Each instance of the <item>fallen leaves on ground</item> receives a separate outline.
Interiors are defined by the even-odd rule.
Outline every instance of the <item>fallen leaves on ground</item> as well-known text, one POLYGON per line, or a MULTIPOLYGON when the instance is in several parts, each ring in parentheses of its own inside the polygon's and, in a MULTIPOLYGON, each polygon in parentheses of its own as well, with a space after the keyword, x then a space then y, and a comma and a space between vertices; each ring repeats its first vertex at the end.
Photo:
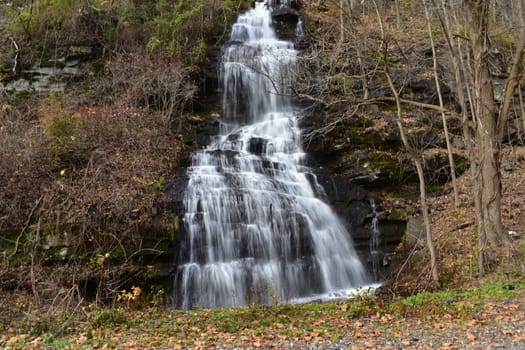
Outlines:
POLYGON ((202 310, 183 311, 171 309, 120 310, 130 322, 118 325, 100 325, 97 329, 82 321, 61 335, 42 332, 38 336, 1 322, 3 334, 0 338, 0 346, 8 349, 54 347, 113 349, 156 349, 160 348, 183 349, 283 349, 300 348, 391 349, 459 349, 494 348, 500 343, 525 348, 525 314, 522 306, 525 302, 525 289, 521 288, 508 298, 482 300, 479 310, 470 314, 442 312, 423 318, 418 315, 388 312, 383 308, 372 310, 357 319, 348 315, 352 301, 298 305, 258 306, 234 309, 202 310))

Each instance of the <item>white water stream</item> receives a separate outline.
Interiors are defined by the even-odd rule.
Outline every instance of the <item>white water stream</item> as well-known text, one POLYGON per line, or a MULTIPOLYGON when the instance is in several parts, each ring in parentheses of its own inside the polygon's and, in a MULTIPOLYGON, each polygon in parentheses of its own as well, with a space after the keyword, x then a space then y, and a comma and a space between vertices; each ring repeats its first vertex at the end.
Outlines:
POLYGON ((179 263, 175 279, 175 305, 181 308, 238 306, 253 303, 269 303, 303 301, 346 296, 350 290, 367 284, 369 280, 355 251, 349 234, 331 208, 322 200, 324 192, 311 169, 302 164, 305 157, 302 147, 298 116, 289 96, 297 54, 292 43, 278 40, 272 28, 271 11, 265 2, 255 2, 255 8, 240 16, 232 29, 231 39, 223 54, 220 75, 223 88, 224 117, 225 123, 222 131, 208 147, 193 154, 191 166, 188 170, 189 183, 184 197, 185 215, 183 219, 184 226, 179 254, 179 263))

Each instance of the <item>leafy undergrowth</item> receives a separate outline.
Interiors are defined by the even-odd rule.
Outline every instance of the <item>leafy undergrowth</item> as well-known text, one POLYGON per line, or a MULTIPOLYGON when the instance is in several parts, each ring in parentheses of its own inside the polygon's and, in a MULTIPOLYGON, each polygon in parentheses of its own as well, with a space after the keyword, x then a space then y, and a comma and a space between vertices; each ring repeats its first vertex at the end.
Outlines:
POLYGON ((406 329, 412 327, 439 329, 480 325, 494 320, 494 314, 514 320, 523 320, 525 293, 525 278, 511 284, 499 278, 492 277, 469 289, 421 293, 389 303, 372 295, 355 296, 355 300, 298 305, 256 306, 230 309, 200 310, 185 311, 159 308, 154 306, 142 307, 128 303, 119 307, 105 308, 89 305, 79 308, 75 316, 68 312, 57 313, 52 316, 41 313, 32 306, 23 302, 23 295, 13 296, 2 301, 0 327, 4 335, 0 336, 0 345, 7 348, 143 348, 273 348, 303 347, 307 344, 339 341, 344 338, 362 340, 361 346, 373 348, 381 337, 389 337, 407 347, 410 342, 410 336, 406 329), (15 309, 19 309, 18 317, 6 319, 14 315, 15 309), (17 300, 13 307, 13 297, 17 300))

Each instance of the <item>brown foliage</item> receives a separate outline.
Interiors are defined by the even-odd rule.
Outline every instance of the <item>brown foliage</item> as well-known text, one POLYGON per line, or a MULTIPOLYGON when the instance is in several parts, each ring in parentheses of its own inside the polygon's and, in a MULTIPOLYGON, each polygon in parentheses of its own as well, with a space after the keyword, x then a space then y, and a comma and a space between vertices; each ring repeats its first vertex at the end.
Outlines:
POLYGON ((35 127, 37 123, 31 112, 23 113, 9 104, 10 100, 7 96, 3 96, 3 107, 0 111, 0 178, 3 184, 0 191, 0 230, 9 227, 22 227, 31 209, 38 197, 38 184, 45 181, 46 173, 45 164, 50 162, 50 158, 45 152, 41 153, 44 158, 37 157, 38 150, 42 142, 41 135, 35 127))
POLYGON ((107 62, 106 69, 109 77, 105 81, 107 91, 117 94, 121 93, 121 102, 127 105, 146 108, 150 111, 161 111, 165 122, 165 127, 180 129, 182 121, 180 114, 190 106, 197 92, 197 88, 192 79, 192 68, 185 67, 179 62, 175 60, 171 61, 160 57, 153 57, 142 50, 138 49, 130 53, 122 53, 107 62))
POLYGON ((174 139, 156 114, 147 113, 143 110, 116 105, 111 107, 92 107, 85 104, 75 111, 64 108, 47 110, 47 114, 36 119, 25 120, 17 115, 11 116, 5 113, 0 120, 0 180, 5 184, 0 191, 0 230, 5 231, 12 230, 14 234, 8 241, 13 244, 16 236, 27 245, 18 249, 21 254, 32 248, 46 245, 47 236, 68 236, 68 257, 91 256, 99 250, 125 260, 141 246, 143 229, 154 221, 161 226, 167 222, 164 208, 166 200, 162 191, 164 179, 175 171, 180 151, 180 143, 174 139), (59 118, 73 120, 74 128, 61 136, 48 130, 53 127, 52 120, 59 118), (70 142, 57 151, 55 139, 62 137, 70 142), (34 233, 30 240, 28 232, 34 233))

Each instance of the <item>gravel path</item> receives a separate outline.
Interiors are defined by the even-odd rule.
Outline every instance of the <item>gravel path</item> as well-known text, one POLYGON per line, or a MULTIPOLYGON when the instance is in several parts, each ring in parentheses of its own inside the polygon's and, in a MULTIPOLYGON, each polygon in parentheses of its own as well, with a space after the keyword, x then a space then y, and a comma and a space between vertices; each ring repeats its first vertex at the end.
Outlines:
MULTIPOLYGON (((405 320, 389 319, 384 317, 364 318, 355 321, 353 330, 342 330, 344 335, 341 339, 333 341, 323 339, 322 335, 316 339, 302 339, 278 341, 264 341, 248 347, 236 347, 236 349, 303 349, 312 350, 316 349, 337 350, 379 349, 383 350, 420 349, 469 349, 478 350, 501 349, 525 349, 525 296, 518 296, 511 299, 490 302, 478 313, 471 319, 454 319, 447 314, 438 319, 423 321, 416 318, 409 318, 405 320)), ((215 348, 225 348, 220 345, 215 348)))
POLYGON ((439 327, 434 324, 406 324, 402 330, 394 328, 381 330, 374 334, 358 338, 351 338, 347 337, 335 342, 323 342, 312 344, 290 344, 290 348, 313 349, 343 349, 347 350, 368 349, 458 349, 525 349, 525 319, 523 316, 520 321, 492 321, 482 324, 478 323, 449 325, 447 328, 439 327))

